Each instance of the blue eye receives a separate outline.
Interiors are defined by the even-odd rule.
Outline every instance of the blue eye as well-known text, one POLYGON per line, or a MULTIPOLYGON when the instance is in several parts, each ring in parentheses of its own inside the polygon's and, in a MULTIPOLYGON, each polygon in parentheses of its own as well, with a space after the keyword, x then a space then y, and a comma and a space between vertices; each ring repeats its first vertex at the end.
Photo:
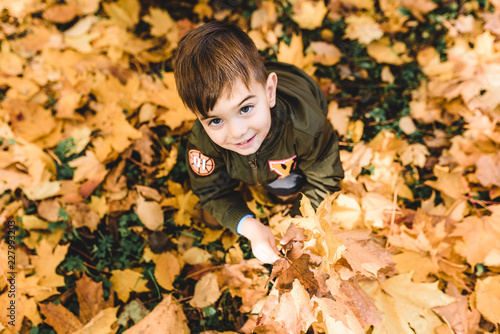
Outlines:
POLYGON ((243 114, 245 114, 251 111, 253 107, 254 106, 248 105, 250 106, 245 106, 240 109, 240 112, 243 114))
POLYGON ((215 118, 211 120, 210 119, 209 125, 212 126, 216 126, 222 123, 222 120, 219 118, 215 118))

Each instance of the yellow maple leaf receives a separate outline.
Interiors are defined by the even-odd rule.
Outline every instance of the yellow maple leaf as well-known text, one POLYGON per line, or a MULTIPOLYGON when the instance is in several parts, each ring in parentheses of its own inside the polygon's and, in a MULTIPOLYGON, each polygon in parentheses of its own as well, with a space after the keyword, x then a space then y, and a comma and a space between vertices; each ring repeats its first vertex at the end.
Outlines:
POLYGON ((310 53, 305 56, 304 55, 302 36, 294 34, 291 39, 290 45, 289 46, 282 40, 279 45, 279 50, 277 56, 278 61, 286 63, 292 64, 305 71, 308 75, 313 75, 316 69, 313 65, 314 59, 315 58, 314 54, 310 53))
POLYGON ((401 42, 395 42, 392 46, 388 37, 384 37, 379 40, 371 43, 368 45, 367 50, 368 54, 375 59, 378 63, 386 63, 396 65, 402 65, 412 60, 407 54, 406 46, 401 42))
POLYGON ((139 273, 130 269, 123 270, 113 270, 110 280, 114 291, 116 291, 118 298, 122 301, 126 303, 129 297, 130 292, 146 292, 151 291, 146 286, 147 280, 144 279, 142 274, 139 273))
POLYGON ((293 14, 293 20, 298 24, 300 28, 305 29, 312 30, 320 27, 325 16, 328 11, 323 1, 303 0, 295 0, 292 8, 293 14))
POLYGON ((151 7, 149 11, 149 15, 144 16, 142 19, 146 22, 150 24, 152 28, 151 27, 150 33, 154 36, 165 36, 169 42, 176 44, 178 41, 179 31, 178 27, 176 23, 171 17, 167 11, 156 8, 151 7))
POLYGON ((8 41, 3 40, 2 42, 0 56, 0 73, 3 73, 7 75, 16 76, 22 73, 25 62, 25 60, 18 55, 12 52, 10 45, 8 41))
POLYGON ((139 14, 141 6, 138 0, 118 0, 117 2, 111 3, 102 3, 103 8, 110 18, 111 22, 115 24, 120 25, 124 27, 132 27, 136 25, 139 21, 139 14))
POLYGON ((378 334, 387 333, 424 334, 433 332, 435 328, 443 323, 440 319, 431 309, 434 307, 446 305, 454 301, 454 299, 439 290, 437 281, 433 283, 415 283, 411 281, 411 273, 407 273, 392 277, 380 283, 376 282, 372 283, 362 284, 363 289, 374 299, 376 307, 383 313, 382 326, 374 328, 374 333, 378 334))
POLYGON ((64 276, 62 276, 56 273, 56 269, 63 260, 64 260, 70 244, 64 246, 58 245, 53 248, 44 238, 36 248, 37 253, 37 257, 33 259, 33 264, 35 268, 36 275, 38 278, 38 283, 40 286, 55 287, 65 286, 64 276))
POLYGON ((382 30, 379 25, 371 15, 367 14, 361 14, 357 15, 351 15, 346 18, 345 21, 347 25, 345 37, 350 39, 357 40, 362 44, 366 45, 372 42, 381 38, 384 34, 382 30))

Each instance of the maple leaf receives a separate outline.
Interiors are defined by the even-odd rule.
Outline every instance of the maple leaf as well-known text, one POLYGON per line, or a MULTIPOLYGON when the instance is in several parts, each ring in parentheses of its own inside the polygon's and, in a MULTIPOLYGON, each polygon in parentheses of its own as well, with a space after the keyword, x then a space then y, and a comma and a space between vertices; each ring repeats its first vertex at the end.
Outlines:
MULTIPOLYGON (((282 293, 291 291, 293 287, 293 283, 296 279, 301 283, 311 296, 318 294, 321 298, 324 291, 320 285, 325 280, 318 279, 310 268, 311 262, 311 256, 305 252, 296 257, 288 257, 280 259, 275 262, 269 279, 272 280, 277 278, 276 285, 276 289, 282 293)), ((319 263, 315 263, 311 263, 316 266, 319 266, 319 263)))
POLYGON ((279 50, 277 56, 278 61, 292 64, 303 70, 307 73, 310 74, 314 73, 315 69, 313 65, 314 59, 315 56, 311 53, 307 54, 307 56, 304 56, 302 37, 303 36, 294 34, 291 39, 290 45, 289 46, 282 40, 279 45, 279 50))
POLYGON ((121 301, 125 302, 129 299, 130 292, 146 292, 150 290, 146 286, 147 281, 143 278, 142 274, 139 273, 130 269, 126 269, 124 270, 113 270, 110 280, 114 291, 116 291, 118 297, 121 301))
POLYGON ((136 324, 123 332, 125 334, 131 334, 154 333, 162 334, 179 333, 190 333, 186 317, 180 305, 173 300, 171 295, 164 295, 162 301, 156 305, 153 310, 136 324))
POLYGON ((64 246, 58 245, 56 247, 52 247, 45 239, 42 239, 36 249, 37 251, 37 256, 33 261, 39 285, 49 287, 56 287, 65 286, 64 277, 56 273, 56 269, 64 259, 69 248, 69 244, 64 246))
POLYGON ((84 334, 99 333, 106 334, 116 332, 111 328, 116 320, 116 314, 118 307, 113 308, 113 299, 111 298, 107 301, 104 300, 103 295, 102 282, 98 283, 95 282, 84 274, 76 283, 76 291, 80 308, 79 317, 76 316, 61 304, 48 303, 46 304, 39 303, 40 311, 45 317, 45 322, 54 328, 57 333, 71 333, 84 334))
POLYGON ((373 41, 380 39, 383 35, 383 32, 380 27, 372 16, 368 14, 363 14, 359 15, 352 15, 348 16, 345 20, 347 25, 346 32, 346 38, 353 39, 357 39, 360 43, 368 45, 373 41))
POLYGON ((321 24, 328 10, 325 5, 323 1, 301 0, 297 0, 293 2, 293 20, 298 24, 300 28, 311 30, 318 28, 321 24))
POLYGON ((376 283, 363 284, 362 286, 374 300, 377 307, 383 314, 382 323, 382 327, 375 327, 374 333, 429 333, 442 323, 438 316, 431 309, 434 307, 446 305, 454 301, 454 299, 440 291, 437 287, 438 282, 430 283, 413 283, 411 280, 411 274, 401 274, 390 278, 380 283, 376 283))

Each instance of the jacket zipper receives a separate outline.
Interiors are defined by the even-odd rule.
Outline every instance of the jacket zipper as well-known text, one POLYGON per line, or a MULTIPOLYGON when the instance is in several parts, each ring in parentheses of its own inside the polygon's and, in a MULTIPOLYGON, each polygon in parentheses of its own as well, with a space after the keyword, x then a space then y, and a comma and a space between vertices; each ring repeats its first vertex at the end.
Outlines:
POLYGON ((254 156, 256 157, 252 160, 248 162, 250 163, 253 173, 254 179, 256 183, 256 185, 260 186, 261 185, 258 177, 257 159, 257 156, 254 156))

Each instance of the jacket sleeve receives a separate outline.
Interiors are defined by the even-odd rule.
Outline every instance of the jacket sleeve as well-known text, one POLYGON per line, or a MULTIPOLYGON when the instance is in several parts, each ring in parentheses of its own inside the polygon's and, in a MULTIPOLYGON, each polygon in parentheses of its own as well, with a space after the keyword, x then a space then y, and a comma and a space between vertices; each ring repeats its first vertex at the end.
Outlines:
POLYGON ((238 180, 231 179, 227 171, 223 155, 215 149, 211 148, 206 143, 207 138, 204 138, 205 144, 199 144, 199 138, 192 134, 187 146, 187 167, 193 191, 200 199, 201 206, 206 210, 223 226, 230 229, 237 235, 237 226, 242 217, 253 213, 248 207, 240 192, 236 190, 240 183, 238 180))
MULTIPOLYGON (((340 190, 341 189, 340 182, 344 177, 344 172, 341 163, 339 155, 338 139, 329 121, 325 119, 323 126, 318 130, 314 136, 306 136, 307 140, 299 140, 297 144, 298 152, 302 152, 298 166, 305 175, 307 182, 302 191, 310 200, 312 205, 316 209, 324 198, 330 194, 340 190)), ((299 202, 295 203, 293 213, 298 213, 299 202)), ((300 197, 297 201, 300 202, 300 197)))

